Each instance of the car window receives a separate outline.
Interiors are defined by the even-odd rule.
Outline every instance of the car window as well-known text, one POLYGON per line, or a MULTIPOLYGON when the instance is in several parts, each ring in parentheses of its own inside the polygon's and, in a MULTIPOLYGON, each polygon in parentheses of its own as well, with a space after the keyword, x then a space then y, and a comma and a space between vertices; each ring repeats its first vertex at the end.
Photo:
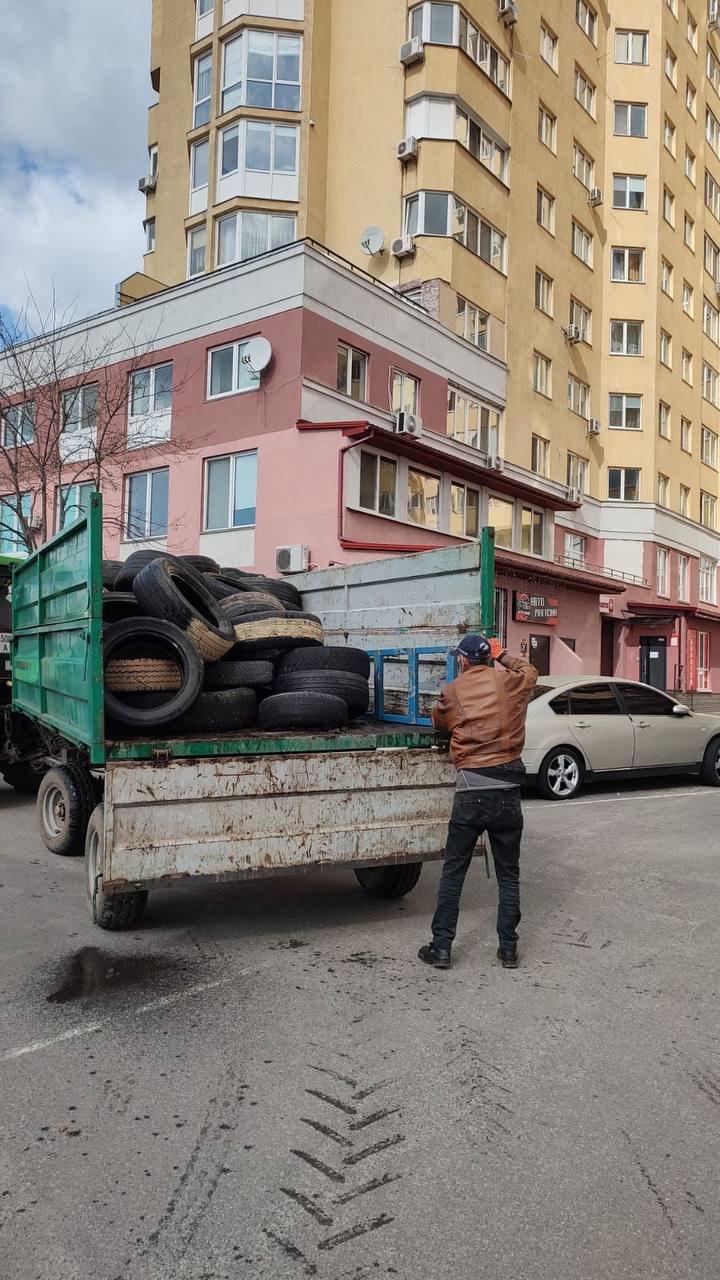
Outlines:
POLYGON ((602 715, 618 715, 623 714, 619 707, 612 689, 609 684, 587 684, 569 690, 570 706, 570 714, 575 716, 602 715))
POLYGON ((559 715, 564 715, 568 713, 568 695, 567 691, 565 691, 551 700, 549 705, 554 712, 559 715))
POLYGON ((641 685, 619 684, 618 689, 630 715, 673 715, 674 701, 657 690, 641 685))

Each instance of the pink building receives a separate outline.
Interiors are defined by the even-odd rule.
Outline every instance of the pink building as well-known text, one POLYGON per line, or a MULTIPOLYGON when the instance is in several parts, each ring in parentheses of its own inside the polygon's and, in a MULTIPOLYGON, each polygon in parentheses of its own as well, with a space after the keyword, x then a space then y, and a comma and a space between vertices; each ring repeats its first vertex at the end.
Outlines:
MULTIPOLYGON (((720 610, 717 606, 718 535, 650 504, 597 502, 503 459, 506 368, 502 362, 441 326, 420 307, 314 247, 299 243, 177 287, 157 296, 91 318, 62 335, 69 351, 79 337, 98 353, 98 375, 129 391, 109 428, 119 436, 104 485, 107 557, 124 558, 141 545, 205 553, 224 563, 273 573, 284 567, 320 567, 447 545, 477 536, 485 523, 496 527, 498 625, 512 647, 525 650, 543 671, 641 676, 661 686, 720 691, 720 610), (249 343, 260 336, 269 342, 272 355, 261 372, 249 343)), ((66 468, 52 496, 54 527, 76 516, 90 488, 86 459, 100 425, 87 377, 62 436, 66 468)))

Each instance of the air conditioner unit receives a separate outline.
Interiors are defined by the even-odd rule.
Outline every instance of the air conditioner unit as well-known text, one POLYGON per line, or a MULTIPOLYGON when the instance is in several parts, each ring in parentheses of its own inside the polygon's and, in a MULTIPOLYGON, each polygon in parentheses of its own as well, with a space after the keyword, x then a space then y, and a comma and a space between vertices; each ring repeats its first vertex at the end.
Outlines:
POLYGON ((566 491, 568 499, 572 502, 581 504, 583 500, 583 490, 577 487, 568 486, 566 491))
POLYGON ((395 415, 394 426, 395 433, 409 435, 419 438, 422 434, 422 421, 418 416, 404 411, 401 411, 395 415))
POLYGON ((519 15, 519 7, 515 0, 499 0, 498 16, 504 23, 508 27, 516 23, 519 15))
POLYGON ((141 193, 145 194, 155 191, 157 184, 157 174, 150 174, 141 178, 138 183, 138 189, 141 193))
POLYGON ((404 163, 416 158, 418 153, 418 140, 414 137, 406 137, 397 144, 396 153, 399 160, 404 163))
POLYGON ((591 207, 597 207, 603 204, 603 199, 602 190, 596 186, 590 189, 587 199, 588 203, 591 207))
POLYGON ((400 46, 399 59, 403 65, 408 66, 420 61, 424 58, 424 45, 422 39, 418 36, 414 36, 400 46))
POLYGON ((393 240, 391 244, 391 252, 394 257, 401 259, 412 257, 415 252, 415 245, 413 236, 400 236, 393 240))
POLYGON ((587 420, 586 434, 589 436, 596 436, 600 434, 602 429, 600 420, 596 418, 591 418, 587 420))
POLYGON ((291 545, 287 546, 275 547, 275 566, 277 572, 285 574, 304 572, 310 567, 310 547, 303 545, 291 545))
POLYGON ((492 469, 496 470, 500 472, 504 471, 505 465, 504 458, 498 454, 487 454, 487 466, 492 469))
POLYGON ((568 343, 573 344, 580 342, 582 339, 582 332, 579 326, 574 324, 570 324, 563 329, 563 331, 565 338, 568 343))

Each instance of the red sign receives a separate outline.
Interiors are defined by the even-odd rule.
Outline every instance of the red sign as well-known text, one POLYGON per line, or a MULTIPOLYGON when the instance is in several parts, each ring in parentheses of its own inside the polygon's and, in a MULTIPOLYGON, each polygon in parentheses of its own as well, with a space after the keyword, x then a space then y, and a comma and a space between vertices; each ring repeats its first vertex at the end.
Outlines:
POLYGON ((513 616, 516 621, 540 623, 553 626, 559 624, 559 601, 555 598, 550 598, 540 595, 532 595, 515 591, 513 597, 513 616))
POLYGON ((605 595, 601 595, 599 598, 599 609, 601 614, 614 614, 615 601, 614 597, 605 595))
POLYGON ((688 629, 687 634, 686 675, 686 688, 688 691, 697 689, 698 670, 698 635, 697 631, 688 629))

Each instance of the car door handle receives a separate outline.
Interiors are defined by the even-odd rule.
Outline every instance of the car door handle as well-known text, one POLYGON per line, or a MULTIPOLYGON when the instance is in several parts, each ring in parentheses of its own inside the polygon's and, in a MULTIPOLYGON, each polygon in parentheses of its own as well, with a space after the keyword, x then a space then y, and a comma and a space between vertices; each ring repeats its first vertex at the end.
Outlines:
POLYGON ((576 721, 576 727, 584 729, 589 729, 593 727, 589 722, 583 721, 576 721))
POLYGON ((637 728, 641 728, 644 729, 652 727, 651 723, 646 721, 635 722, 637 728))

